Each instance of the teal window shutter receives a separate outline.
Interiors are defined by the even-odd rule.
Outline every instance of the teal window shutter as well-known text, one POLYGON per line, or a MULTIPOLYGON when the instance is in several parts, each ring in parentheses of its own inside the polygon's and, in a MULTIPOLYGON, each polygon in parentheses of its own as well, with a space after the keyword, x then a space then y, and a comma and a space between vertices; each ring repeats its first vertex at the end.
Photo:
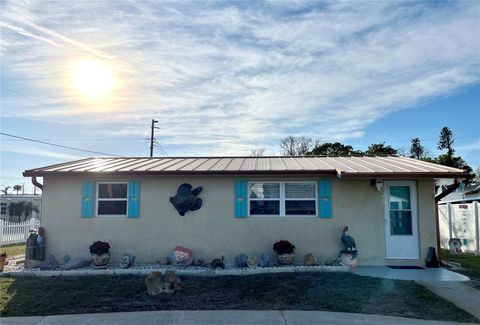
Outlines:
POLYGON ((247 181, 245 180, 236 180, 235 183, 235 217, 238 218, 246 218, 248 214, 247 211, 247 181))
POLYGON ((331 190, 331 180, 329 179, 322 179, 318 181, 319 205, 319 217, 322 218, 330 218, 332 217, 332 213, 331 190))
POLYGON ((81 214, 82 218, 90 218, 94 217, 94 182, 91 180, 84 180, 82 183, 82 205, 81 214))
POLYGON ((127 214, 128 218, 139 218, 140 214, 140 182, 138 181, 129 181, 128 184, 128 212, 127 214))

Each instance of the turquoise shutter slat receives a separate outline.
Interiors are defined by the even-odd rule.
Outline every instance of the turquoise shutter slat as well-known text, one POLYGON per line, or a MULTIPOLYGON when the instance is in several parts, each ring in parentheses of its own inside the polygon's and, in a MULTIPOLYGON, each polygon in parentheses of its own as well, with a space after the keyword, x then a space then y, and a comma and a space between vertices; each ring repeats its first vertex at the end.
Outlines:
POLYGON ((331 180, 329 179, 322 179, 318 181, 319 205, 319 217, 322 218, 330 218, 332 217, 332 213, 331 190, 331 180))
POLYGON ((128 212, 127 214, 128 218, 139 218, 140 214, 139 215, 140 205, 140 182, 138 181, 129 181, 128 184, 128 212))
POLYGON ((84 180, 82 183, 82 205, 81 214, 82 218, 90 218, 94 217, 94 182, 90 180, 84 180))
POLYGON ((248 214, 247 211, 247 181, 245 180, 236 180, 235 183, 235 217, 238 218, 246 218, 248 214))

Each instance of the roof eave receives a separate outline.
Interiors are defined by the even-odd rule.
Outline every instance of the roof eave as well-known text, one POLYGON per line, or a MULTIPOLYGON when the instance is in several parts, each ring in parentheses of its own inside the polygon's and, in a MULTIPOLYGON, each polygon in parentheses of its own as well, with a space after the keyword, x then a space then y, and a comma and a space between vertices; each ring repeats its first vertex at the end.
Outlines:
MULTIPOLYGON (((23 176, 28 177, 61 176, 127 176, 218 176, 275 176, 279 175, 284 176, 338 176, 338 170, 324 170, 320 171, 308 170, 288 171, 284 170, 268 171, 210 171, 207 170, 203 171, 129 171, 93 172, 89 171, 83 172, 79 172, 65 171, 61 172, 55 171, 42 171, 28 170, 23 172, 23 176)), ((419 172, 391 173, 352 173, 344 172, 340 174, 342 179, 395 179, 418 178, 441 178, 464 179, 469 176, 468 172, 461 173, 449 172, 429 172, 431 173, 419 172)))

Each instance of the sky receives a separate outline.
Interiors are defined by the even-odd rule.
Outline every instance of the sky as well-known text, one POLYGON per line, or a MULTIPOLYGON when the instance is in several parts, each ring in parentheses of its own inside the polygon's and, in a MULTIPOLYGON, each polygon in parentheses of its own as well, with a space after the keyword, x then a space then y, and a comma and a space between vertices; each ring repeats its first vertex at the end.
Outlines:
MULTIPOLYGON (((454 131, 456 155, 460 155, 474 168, 480 164, 480 1, 411 2, 259 1, 16 1, 0 0, 0 39, 1 86, 0 91, 0 132, 103 153, 126 156, 148 156, 150 120, 158 120, 156 156, 223 155, 249 155, 252 149, 264 148, 267 154, 279 154, 279 140, 287 135, 306 136, 326 141, 338 141, 353 145, 355 149, 366 149, 370 143, 384 142, 396 148, 409 148, 411 138, 418 136, 433 157, 441 152, 435 148, 441 128, 446 125, 454 131), (84 89, 105 89, 97 99, 84 89), (79 69, 86 73, 86 84, 77 82, 79 69), (86 69, 85 62, 97 62, 96 68, 86 69)), ((96 155, 0 136, 0 188, 24 183, 28 192, 33 188, 29 180, 20 176, 23 170, 96 155)))

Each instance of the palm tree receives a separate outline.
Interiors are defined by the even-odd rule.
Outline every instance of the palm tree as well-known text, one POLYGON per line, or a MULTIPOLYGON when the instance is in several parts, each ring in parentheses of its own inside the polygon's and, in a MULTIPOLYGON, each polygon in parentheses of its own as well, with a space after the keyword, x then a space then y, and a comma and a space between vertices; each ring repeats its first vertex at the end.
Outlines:
POLYGON ((18 196, 18 193, 22 188, 22 186, 20 185, 16 185, 13 187, 13 191, 14 189, 17 193, 16 193, 18 196))
POLYGON ((8 190, 12 187, 8 186, 3 189, 5 190, 0 190, 2 192, 6 195, 8 194, 8 190))

